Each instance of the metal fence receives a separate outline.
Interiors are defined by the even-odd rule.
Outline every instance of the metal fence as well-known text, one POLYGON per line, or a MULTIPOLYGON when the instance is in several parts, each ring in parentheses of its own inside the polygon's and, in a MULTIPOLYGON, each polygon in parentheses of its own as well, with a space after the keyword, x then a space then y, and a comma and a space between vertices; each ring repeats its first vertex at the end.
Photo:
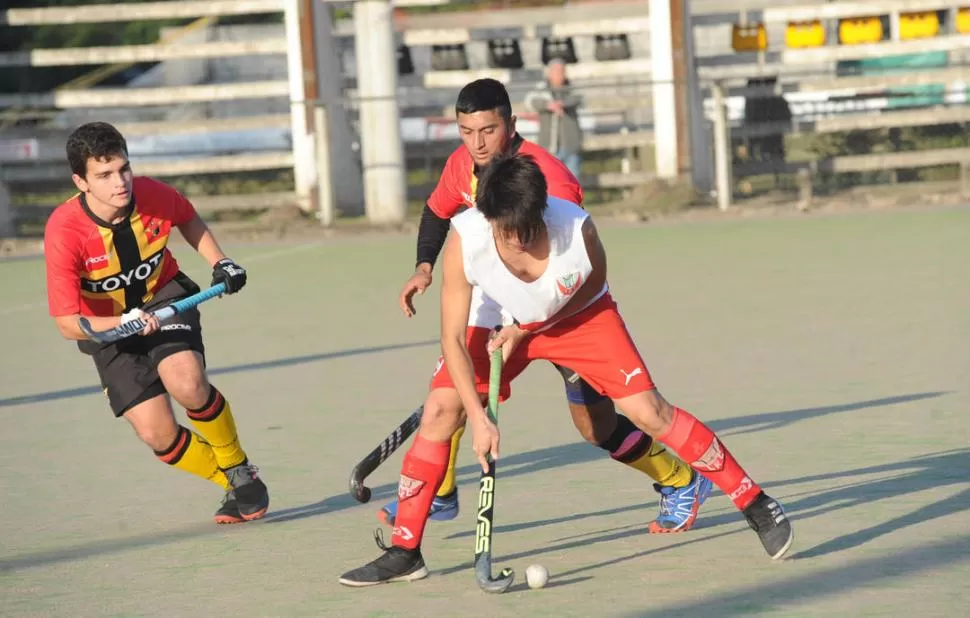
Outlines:
MULTIPOLYGON (((582 183, 594 200, 618 197, 656 178, 655 155, 666 145, 657 143, 656 89, 673 85, 677 99, 690 101, 676 131, 692 131, 687 170, 699 190, 722 208, 770 193, 806 206, 814 196, 853 186, 932 181, 967 193, 970 180, 969 91, 970 12, 938 0, 862 0, 850 3, 694 0, 688 23, 692 77, 675 74, 675 81, 658 80, 651 51, 652 26, 646 3, 621 0, 607 3, 477 14, 474 23, 453 15, 428 16, 398 22, 398 104, 409 200, 418 205, 426 198, 446 157, 459 143, 452 107, 457 90, 470 79, 491 75, 508 84, 521 134, 530 138, 538 132, 536 113, 523 106, 526 92, 540 80, 550 45, 565 45, 569 75, 585 100, 580 112, 584 134, 582 183), (844 23, 856 23, 866 37, 878 21, 879 37, 848 43, 844 23), (496 49, 514 49, 521 57, 513 68, 495 64, 496 49), (913 29, 931 22, 935 14, 936 30, 913 29)), ((40 220, 71 186, 63 157, 63 142, 72 127, 92 118, 110 119, 127 135, 137 172, 162 177, 185 189, 203 211, 256 210, 291 205, 318 210, 325 224, 340 216, 362 214, 346 205, 362 175, 360 111, 353 25, 339 20, 328 25, 325 42, 318 41, 316 68, 339 94, 294 97, 292 68, 308 51, 293 43, 293 23, 217 27, 218 16, 250 14, 273 15, 310 0, 175 0, 137 4, 9 10, 0 14, 7 27, 103 20, 123 21, 180 17, 196 21, 167 31, 157 44, 0 54, 0 66, 109 65, 149 61, 157 64, 123 88, 93 87, 93 81, 51 92, 0 95, 0 180, 10 186, 21 220, 40 220), (316 177, 333 179, 311 205, 293 174, 309 152, 316 177), (293 141, 300 115, 303 128, 325 122, 327 131, 314 131, 311 149, 300 151, 293 141)))

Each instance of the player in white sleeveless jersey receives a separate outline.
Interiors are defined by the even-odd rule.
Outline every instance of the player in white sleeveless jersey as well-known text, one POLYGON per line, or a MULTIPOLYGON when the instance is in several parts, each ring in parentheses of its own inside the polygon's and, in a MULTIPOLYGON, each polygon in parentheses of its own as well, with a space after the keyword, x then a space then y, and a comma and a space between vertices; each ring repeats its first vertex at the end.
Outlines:
POLYGON ((379 558, 340 577, 340 582, 351 587, 420 579, 428 574, 420 548, 428 509, 447 467, 451 435, 466 416, 472 428, 474 448, 484 470, 488 470, 486 455, 499 458, 499 429, 487 416, 478 384, 487 379, 489 367, 470 355, 465 330, 475 285, 498 303, 513 319, 487 345, 489 351, 501 347, 506 358, 501 385, 501 399, 510 397, 510 382, 534 360, 544 360, 570 367, 600 393, 612 399, 642 431, 662 443, 716 484, 741 510, 772 560, 786 554, 794 539, 790 523, 780 504, 762 491, 709 427, 686 411, 670 404, 661 396, 627 330, 607 287, 605 251, 589 213, 569 201, 548 197, 545 177, 532 158, 518 153, 497 158, 484 173, 478 189, 477 206, 452 219, 453 233, 444 251, 441 341, 445 364, 437 377, 436 406, 426 407, 415 442, 404 459, 399 486, 399 507, 391 544, 379 558))
MULTIPOLYGON (((501 82, 485 77, 466 84, 458 95, 455 106, 455 116, 462 142, 447 160, 438 182, 423 211, 418 229, 416 269, 403 288, 399 300, 402 311, 409 317, 415 315, 414 294, 426 292, 432 282, 432 273, 449 233, 452 218, 467 207, 474 207, 480 174, 491 159, 501 153, 518 153, 531 155, 544 174, 549 195, 583 205, 583 190, 579 182, 560 160, 534 143, 523 139, 515 130, 515 120, 508 92, 501 82)), ((654 481, 653 487, 660 495, 659 514, 647 526, 648 533, 677 533, 691 529, 700 508, 713 489, 711 483, 641 431, 625 416, 617 413, 612 401, 598 393, 569 367, 553 365, 562 377, 569 411, 575 426, 585 440, 609 454, 610 458, 648 476, 654 481)), ((489 362, 485 347, 491 329, 502 322, 502 309, 482 294, 480 288, 474 288, 466 333, 473 356, 486 366, 489 362)), ((453 520, 459 514, 459 489, 457 483, 457 457, 464 429, 462 424, 453 436, 449 466, 429 510, 430 520, 453 520)), ((396 498, 385 503, 376 513, 381 522, 391 527, 395 525, 398 502, 396 498)), ((433 374, 427 398, 435 399, 434 390, 451 384, 440 384, 433 374)), ((487 392, 487 379, 477 386, 487 392)), ((437 368, 444 364, 443 357, 438 357, 437 368)))

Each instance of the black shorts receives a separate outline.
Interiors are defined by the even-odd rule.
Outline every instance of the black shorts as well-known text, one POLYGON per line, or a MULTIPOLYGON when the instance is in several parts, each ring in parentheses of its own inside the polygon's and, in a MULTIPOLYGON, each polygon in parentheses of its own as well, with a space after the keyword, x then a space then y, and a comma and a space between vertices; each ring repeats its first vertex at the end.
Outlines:
MULTIPOLYGON (((104 345, 89 341, 78 342, 79 349, 84 353, 92 356, 103 388, 115 416, 119 417, 136 405, 167 392, 157 372, 157 366, 161 360, 178 352, 189 350, 198 352, 204 356, 204 351, 199 310, 195 308, 176 315, 164 323, 159 331, 147 337, 134 335, 113 343, 104 345)), ((164 287, 142 309, 148 312, 169 304, 175 300, 197 293, 200 288, 186 275, 180 273, 164 287)))

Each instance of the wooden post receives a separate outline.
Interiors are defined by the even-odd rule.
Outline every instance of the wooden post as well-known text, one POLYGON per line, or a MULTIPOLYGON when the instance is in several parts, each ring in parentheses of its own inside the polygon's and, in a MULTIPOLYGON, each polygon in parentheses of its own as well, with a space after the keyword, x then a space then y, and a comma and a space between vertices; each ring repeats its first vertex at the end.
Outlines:
MULTIPOLYGON (((316 0, 313 5, 314 43, 316 54, 316 80, 317 104, 326 106, 327 132, 330 158, 329 166, 334 208, 343 216, 361 216, 365 214, 362 174, 356 146, 358 139, 356 129, 352 127, 344 90, 341 64, 338 54, 339 50, 333 35, 333 23, 334 5, 316 0)), ((320 180, 317 185, 322 186, 324 181, 320 180)))
POLYGON ((890 38, 892 42, 897 43, 901 41, 900 22, 900 12, 897 10, 892 10, 889 15, 890 38))
POLYGON ((960 168, 960 176, 961 196, 966 199, 970 199, 970 161, 962 161, 960 168))
POLYGON ((287 66, 290 102, 292 151, 294 159, 293 163, 295 192, 301 208, 307 211, 311 206, 310 197, 314 174, 313 163, 313 141, 309 131, 306 99, 303 57, 303 39, 301 25, 301 19, 308 17, 300 15, 302 0, 285 0, 284 22, 287 41, 287 66))
POLYGON ((13 208, 10 193, 3 182, 0 182, 0 239, 7 238, 12 238, 17 236, 17 225, 16 214, 13 208))
POLYGON ((365 207, 368 220, 375 223, 395 223, 404 221, 407 213, 405 166, 400 126, 400 116, 397 100, 397 66, 391 4, 389 0, 358 0, 353 6, 354 16, 358 93, 360 100, 360 128, 365 207))
POLYGON ((723 88, 721 82, 715 82, 712 87, 712 91, 714 107, 714 140, 716 191, 719 210, 725 211, 730 207, 732 198, 731 173, 732 160, 730 148, 730 138, 726 115, 726 108, 723 88))
MULTIPOLYGON (((902 145, 901 134, 901 129, 897 127, 891 127, 888 133, 890 143, 892 147, 892 152, 899 152, 902 145)), ((896 169, 889 169, 890 177, 890 184, 897 184, 899 180, 899 171, 896 169)))
MULTIPOLYGON (((307 139, 309 151, 316 154, 316 144, 314 135, 318 128, 314 123, 316 107, 319 101, 319 94, 317 84, 317 77, 314 22, 313 17, 313 6, 314 0, 300 0, 300 44, 301 70, 300 75, 303 81, 303 97, 307 104, 303 106, 302 112, 305 117, 304 121, 307 129, 307 139)), ((310 212, 315 208, 319 201, 319 180, 316 173, 319 166, 314 164, 314 159, 310 159, 305 170, 306 188, 306 202, 300 202, 305 211, 310 212)), ((298 160, 295 165, 302 165, 298 160)))
POLYGON ((687 118, 687 128, 690 146, 690 165, 691 183, 694 190, 703 194, 712 195, 715 189, 714 161, 711 131, 707 116, 704 110, 705 88, 701 83, 695 61, 696 48, 693 33, 694 31, 690 0, 684 0, 683 16, 684 44, 684 64, 686 68, 687 118))
POLYGON ((675 100, 677 172, 679 176, 687 174, 691 167, 690 130, 688 64, 688 48, 685 39, 688 34, 685 27, 685 12, 687 8, 687 0, 669 0, 670 4, 671 28, 671 38, 674 94, 675 100))
POLYGON ((798 193, 799 197, 797 207, 801 211, 805 211, 810 208, 812 199, 812 193, 813 173, 807 168, 800 168, 796 175, 796 181, 798 189, 798 193))
POLYGON ((653 121, 655 140, 655 163, 657 177, 662 180, 676 178, 678 170, 677 108, 675 92, 672 48, 671 3, 665 0, 654 0, 650 5, 650 51, 653 97, 653 121))
POLYGON ((333 178, 331 165, 328 110, 325 105, 319 104, 314 107, 315 144, 317 187, 317 201, 318 215, 322 225, 326 227, 332 226, 335 220, 335 206, 333 178))

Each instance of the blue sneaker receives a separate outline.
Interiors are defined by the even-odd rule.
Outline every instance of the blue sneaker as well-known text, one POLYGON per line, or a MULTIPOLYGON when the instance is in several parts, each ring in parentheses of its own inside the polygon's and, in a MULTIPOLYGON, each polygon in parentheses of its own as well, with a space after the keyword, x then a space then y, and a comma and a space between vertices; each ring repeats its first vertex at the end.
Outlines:
POLYGON ((687 531, 691 528, 697 516, 699 508, 712 492, 713 484, 703 475, 693 472, 693 476, 689 484, 681 488, 676 488, 654 484, 654 488, 660 495, 660 510, 657 519, 651 522, 648 527, 648 532, 652 534, 667 534, 687 531))
MULTIPOLYGON (((439 521, 443 521, 452 520, 456 518, 459 512, 458 491, 456 487, 455 490, 446 496, 435 496, 429 511, 429 519, 439 521)), ((380 521, 390 527, 393 527, 397 513, 398 501, 395 500, 385 505, 382 509, 377 512, 377 516, 380 521)))

